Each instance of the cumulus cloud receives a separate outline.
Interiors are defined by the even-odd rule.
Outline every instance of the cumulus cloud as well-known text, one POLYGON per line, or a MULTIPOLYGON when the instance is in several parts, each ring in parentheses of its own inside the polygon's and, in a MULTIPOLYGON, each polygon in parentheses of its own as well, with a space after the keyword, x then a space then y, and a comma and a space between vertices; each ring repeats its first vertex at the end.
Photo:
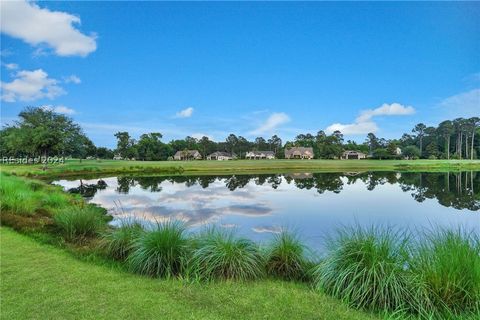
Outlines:
POLYGON ((328 133, 332 133, 335 131, 339 131, 346 135, 357 135, 366 134, 370 132, 374 132, 378 131, 378 127, 375 122, 368 121, 370 122, 358 123, 345 124, 339 123, 335 123, 327 127, 325 130, 328 133))
POLYGON ((188 118, 192 116, 194 109, 191 107, 189 107, 176 113, 175 117, 178 118, 188 118))
POLYGON ((325 130, 327 133, 331 133, 337 130, 341 132, 346 135, 357 135, 366 134, 371 132, 374 133, 378 131, 378 126, 373 120, 374 117, 381 116, 401 116, 410 115, 415 113, 415 109, 411 106, 405 106, 401 104, 397 103, 387 104, 386 103, 375 109, 369 109, 361 111, 359 116, 356 118, 354 123, 346 124, 339 123, 335 123, 327 127, 325 130))
POLYGON ((40 108, 44 108, 42 109, 53 111, 57 113, 69 115, 75 114, 77 112, 73 109, 62 105, 55 106, 51 105, 45 105, 40 108))
POLYGON ((250 132, 250 134, 254 134, 254 135, 258 134, 269 133, 273 132, 279 126, 290 121, 290 120, 289 116, 285 113, 282 112, 278 113, 274 113, 269 116, 258 128, 250 132))
POLYGON ((463 92, 446 98, 442 100, 439 104, 439 106, 445 109, 448 109, 448 113, 453 117, 465 117, 478 116, 480 113, 480 88, 476 88, 469 91, 463 92))
POLYGON ((82 33, 75 27, 81 23, 80 17, 65 12, 53 11, 43 8, 32 2, 22 1, 0 1, 1 15, 1 32, 12 37, 18 38, 35 47, 43 45, 52 48, 57 55, 62 56, 86 56, 96 50, 96 39, 95 35, 86 35, 82 33))
POLYGON ((52 99, 66 93, 63 88, 58 85, 58 80, 51 78, 49 78, 47 73, 41 69, 31 71, 25 70, 18 71, 14 76, 15 79, 10 82, 0 82, 1 94, 1 100, 6 102, 27 101, 32 101, 44 98, 52 99))
POLYGON ((65 83, 69 83, 80 84, 81 83, 81 79, 77 76, 72 74, 73 75, 67 76, 69 77, 64 77, 64 81, 65 83))
POLYGON ((405 106, 398 103, 393 103, 391 104, 385 104, 375 109, 370 109, 362 111, 360 115, 356 120, 357 124, 358 123, 366 122, 370 120, 375 116, 381 116, 404 115, 410 115, 415 113, 415 109, 411 106, 405 106))

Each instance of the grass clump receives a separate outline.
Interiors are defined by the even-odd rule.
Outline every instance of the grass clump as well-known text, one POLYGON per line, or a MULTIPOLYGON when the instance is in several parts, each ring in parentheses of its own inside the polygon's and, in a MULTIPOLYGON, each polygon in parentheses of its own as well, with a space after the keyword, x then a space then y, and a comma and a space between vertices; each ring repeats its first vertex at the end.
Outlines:
POLYGON ((478 236, 474 233, 459 229, 455 230, 438 229, 428 233, 418 246, 411 263, 413 272, 421 277, 426 286, 429 298, 435 307, 435 312, 443 316, 449 315, 476 314, 480 317, 480 242, 478 236))
POLYGON ((357 308, 388 312, 390 311, 403 312, 412 308, 418 311, 419 301, 415 278, 407 268, 409 258, 408 249, 406 245, 408 238, 404 233, 400 233, 388 228, 364 228, 358 227, 345 228, 338 231, 338 235, 330 241, 326 258, 316 269, 314 273, 315 286, 319 289, 340 299, 345 301, 350 305, 357 308))
POLYGON ((140 235, 144 230, 141 224, 137 222, 126 221, 121 223, 120 227, 112 229, 102 235, 102 240, 101 245, 106 251, 107 255, 117 260, 125 260, 128 256, 132 249, 133 243, 140 235))
POLYGON ((305 280, 307 277, 308 269, 310 264, 306 256, 307 248, 295 234, 285 231, 275 235, 273 240, 267 248, 266 253, 266 270, 268 275, 287 280, 305 280))
POLYGON ((230 230, 223 230, 215 228, 211 228, 199 235, 196 241, 196 247, 193 253, 190 263, 191 271, 194 276, 202 280, 208 280, 220 279, 225 280, 229 279, 236 280, 248 280, 260 278, 264 274, 263 263, 263 258, 257 245, 253 242, 247 239, 236 237, 234 232, 230 230))
POLYGON ((29 188, 29 185, 22 179, 2 174, 0 178, 1 211, 9 212, 14 214, 25 215, 33 215, 38 206, 33 190, 29 188))
POLYGON ((84 207, 78 207, 78 206, 63 210, 54 215, 54 220, 55 224, 64 238, 68 241, 75 242, 82 242, 99 234, 106 226, 106 219, 101 209, 97 207, 89 205, 84 207))
POLYGON ((140 234, 133 244, 132 250, 127 259, 130 267, 133 272, 154 277, 170 277, 179 275, 185 268, 189 250, 189 241, 185 235, 185 227, 182 223, 175 221, 168 221, 161 223, 156 223, 153 229, 140 234))

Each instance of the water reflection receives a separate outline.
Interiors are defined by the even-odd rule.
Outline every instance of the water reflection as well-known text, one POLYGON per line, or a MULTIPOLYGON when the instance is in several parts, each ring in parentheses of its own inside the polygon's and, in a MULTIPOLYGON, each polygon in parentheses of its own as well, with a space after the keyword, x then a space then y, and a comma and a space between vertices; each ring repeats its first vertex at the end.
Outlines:
MULTIPOLYGON (((480 210, 480 172, 468 171, 470 172, 420 173, 378 172, 362 173, 295 173, 291 174, 211 176, 131 177, 118 177, 115 189, 118 194, 129 194, 131 188, 137 187, 149 192, 162 192, 162 183, 181 184, 188 188, 198 185, 205 190, 217 182, 222 182, 229 191, 245 188, 251 182, 258 186, 269 186, 273 189, 277 189, 282 183, 293 184, 296 188, 309 190, 314 188, 320 195, 326 192, 341 193, 345 185, 351 185, 362 181, 367 191, 373 191, 377 186, 387 184, 398 184, 403 192, 409 192, 413 199, 419 202, 423 202, 427 199, 436 199, 443 206, 474 211, 480 210)), ((67 188, 69 192, 81 194, 88 199, 92 199, 97 191, 105 189, 108 183, 101 179, 94 183, 86 183, 81 179, 77 187, 67 188)), ((183 196, 180 191, 174 196, 169 197, 166 201, 181 200, 183 196)), ((251 206, 247 205, 237 206, 246 212, 251 211, 251 206)), ((205 197, 205 201, 211 200, 205 197)))
POLYGON ((114 223, 124 218, 134 216, 145 221, 160 221, 166 219, 180 219, 194 229, 207 224, 216 224, 222 227, 239 229, 241 233, 255 240, 262 241, 285 227, 297 229, 312 247, 318 248, 321 238, 339 226, 355 223, 366 224, 379 224, 420 228, 436 225, 445 226, 465 225, 480 231, 480 172, 432 173, 406 173, 386 172, 352 173, 307 173, 217 176, 115 177, 96 180, 56 181, 69 191, 85 195, 90 201, 106 208, 114 217, 114 223))

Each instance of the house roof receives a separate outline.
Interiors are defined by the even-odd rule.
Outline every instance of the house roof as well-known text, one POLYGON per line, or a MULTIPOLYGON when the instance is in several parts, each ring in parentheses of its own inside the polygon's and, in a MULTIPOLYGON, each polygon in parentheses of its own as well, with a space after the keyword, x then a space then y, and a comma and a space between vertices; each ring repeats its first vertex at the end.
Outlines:
POLYGON ((263 154, 268 155, 274 155, 274 152, 272 151, 250 151, 247 153, 253 153, 255 155, 259 155, 263 154))
POLYGON ((351 150, 347 150, 342 153, 345 155, 351 154, 360 155, 364 155, 366 154, 360 151, 351 150))
POLYGON ((285 152, 286 155, 295 154, 302 154, 309 153, 313 155, 313 148, 311 147, 291 147, 293 148, 286 149, 285 152))
POLYGON ((198 150, 180 150, 175 153, 175 156, 182 156, 186 154, 189 156, 193 156, 198 153, 199 153, 198 150))
MULTIPOLYGON (((231 154, 227 152, 219 151, 217 151, 209 155, 209 157, 213 156, 217 156, 217 157, 219 156, 232 157, 232 155, 233 154, 231 154)), ((233 155, 234 156, 235 156, 235 154, 233 155)))

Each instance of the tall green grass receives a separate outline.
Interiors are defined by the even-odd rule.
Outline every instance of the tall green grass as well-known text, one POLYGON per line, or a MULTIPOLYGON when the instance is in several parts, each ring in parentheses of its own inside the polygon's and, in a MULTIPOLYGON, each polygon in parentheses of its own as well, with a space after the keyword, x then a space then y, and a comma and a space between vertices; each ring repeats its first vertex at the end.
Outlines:
POLYGON ((127 259, 130 268, 133 272, 154 277, 170 277, 180 275, 183 271, 187 263, 189 251, 189 241, 185 234, 185 226, 181 223, 177 221, 166 221, 168 222, 156 223, 152 230, 140 234, 138 238, 134 241, 132 250, 127 259))
POLYGON ((58 188, 35 181, 30 181, 17 177, 4 174, 0 174, 0 182, 1 210, 10 214, 29 216, 33 216, 41 209, 45 212, 47 211, 52 213, 59 209, 67 207, 71 204, 69 196, 65 194, 58 188))
POLYGON ((0 182, 1 210, 20 215, 33 215, 39 206, 38 202, 33 190, 29 186, 23 179, 9 176, 2 174, 0 177, 0 182))
POLYGON ((111 229, 102 235, 101 247, 105 249, 107 255, 117 260, 124 260, 127 258, 133 247, 134 242, 140 235, 144 230, 141 224, 135 221, 125 221, 117 228, 111 229))
POLYGON ((211 228, 199 235, 195 242, 195 247, 190 264, 190 274, 202 280, 222 279, 249 280, 259 278, 264 275, 264 270, 263 266, 264 260, 262 255, 257 245, 253 242, 247 239, 237 237, 234 231, 215 228, 211 228))
POLYGON ((478 314, 480 320, 480 242, 477 234, 464 229, 450 230, 437 228, 433 231, 428 232, 424 238, 415 249, 411 262, 411 270, 420 277, 427 289, 429 300, 433 302, 434 312, 445 317, 452 315, 460 315, 466 313, 478 314))
POLYGON ((80 207, 78 206, 63 210, 54 215, 54 220, 55 224, 62 235, 67 241, 76 242, 81 242, 98 235, 106 228, 106 219, 101 209, 97 207, 88 205, 90 206, 80 207))
POLYGON ((287 280, 305 280, 308 275, 309 268, 312 264, 308 261, 307 254, 308 249, 301 241, 296 234, 284 230, 280 233, 275 235, 273 239, 267 247, 265 252, 266 268, 267 274, 276 277, 287 280))
POLYGON ((419 311, 420 300, 418 283, 414 274, 408 270, 409 254, 407 245, 409 238, 403 233, 387 228, 368 228, 354 227, 339 230, 337 236, 329 242, 327 255, 323 261, 317 268, 314 274, 315 287, 340 299, 357 308, 379 311, 401 311, 412 310, 419 311))

